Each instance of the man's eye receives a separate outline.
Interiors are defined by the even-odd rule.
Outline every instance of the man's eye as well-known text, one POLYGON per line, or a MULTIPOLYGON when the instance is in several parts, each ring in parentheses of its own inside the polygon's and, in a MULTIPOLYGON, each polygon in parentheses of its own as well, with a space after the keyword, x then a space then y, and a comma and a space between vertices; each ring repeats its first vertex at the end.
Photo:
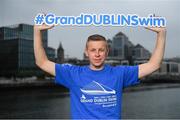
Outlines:
POLYGON ((102 52, 106 51, 104 49, 100 49, 101 53, 102 52))
POLYGON ((97 50, 93 49, 89 51, 94 52, 97 50))

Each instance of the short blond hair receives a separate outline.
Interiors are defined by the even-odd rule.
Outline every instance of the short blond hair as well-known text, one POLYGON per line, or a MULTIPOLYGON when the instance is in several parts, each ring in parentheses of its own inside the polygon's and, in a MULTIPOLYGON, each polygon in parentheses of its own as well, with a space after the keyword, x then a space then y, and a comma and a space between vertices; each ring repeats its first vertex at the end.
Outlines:
MULTIPOLYGON (((88 46, 88 42, 93 41, 103 41, 107 43, 107 40, 106 39, 104 36, 97 34, 93 34, 95 35, 90 35, 87 40, 86 43, 86 49, 88 46)), ((107 48, 108 48, 108 44, 107 44, 107 48)))

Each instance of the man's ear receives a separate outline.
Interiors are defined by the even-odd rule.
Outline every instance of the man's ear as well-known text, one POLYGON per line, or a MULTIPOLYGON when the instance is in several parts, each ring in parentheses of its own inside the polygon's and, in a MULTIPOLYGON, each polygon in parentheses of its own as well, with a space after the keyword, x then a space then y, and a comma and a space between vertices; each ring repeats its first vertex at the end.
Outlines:
POLYGON ((85 54, 87 58, 88 56, 87 47, 86 49, 85 47, 85 54))
POLYGON ((107 48, 106 56, 108 56, 109 52, 109 48, 107 48))

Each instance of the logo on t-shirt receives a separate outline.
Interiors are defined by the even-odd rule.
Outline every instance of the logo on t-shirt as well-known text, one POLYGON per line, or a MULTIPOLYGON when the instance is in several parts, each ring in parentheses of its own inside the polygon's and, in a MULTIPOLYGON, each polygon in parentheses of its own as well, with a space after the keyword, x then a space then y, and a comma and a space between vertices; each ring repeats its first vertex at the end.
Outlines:
POLYGON ((80 88, 80 89, 82 93, 82 95, 80 99, 81 103, 89 103, 93 104, 100 105, 103 107, 109 107, 116 106, 117 97, 116 96, 116 91, 112 89, 111 88, 104 85, 95 81, 92 81, 91 83, 87 85, 82 88, 80 88))
POLYGON ((116 91, 104 85, 94 81, 93 82, 87 85, 81 89, 80 89, 84 94, 93 95, 105 95, 112 94, 116 94, 116 91))

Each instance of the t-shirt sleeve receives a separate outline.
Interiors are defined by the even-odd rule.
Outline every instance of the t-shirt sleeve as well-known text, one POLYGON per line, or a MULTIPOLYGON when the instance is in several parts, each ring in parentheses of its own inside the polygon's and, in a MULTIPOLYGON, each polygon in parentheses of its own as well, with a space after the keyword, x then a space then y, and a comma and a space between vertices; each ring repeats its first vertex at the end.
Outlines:
POLYGON ((72 81, 71 83, 72 79, 71 74, 71 69, 72 71, 73 66, 69 64, 57 64, 56 62, 55 67, 55 83, 58 84, 62 85, 68 88, 70 88, 72 81))
POLYGON ((138 71, 139 67, 137 66, 126 66, 124 67, 123 80, 123 86, 124 88, 130 86, 135 85, 140 83, 140 80, 138 78, 138 71))

